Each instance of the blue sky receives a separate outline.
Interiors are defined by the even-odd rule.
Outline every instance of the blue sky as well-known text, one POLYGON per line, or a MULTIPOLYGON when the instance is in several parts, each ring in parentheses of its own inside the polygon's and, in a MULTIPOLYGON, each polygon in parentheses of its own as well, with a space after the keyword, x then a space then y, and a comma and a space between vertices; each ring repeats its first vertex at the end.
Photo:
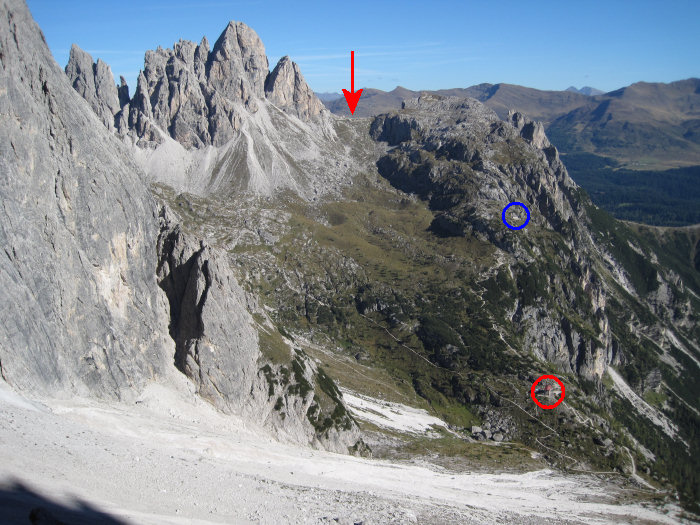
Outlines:
POLYGON ((271 69, 280 57, 288 54, 299 64, 312 89, 322 92, 349 89, 349 51, 355 49, 356 87, 373 87, 389 90, 399 85, 415 90, 465 87, 484 82, 508 82, 547 90, 588 85, 607 91, 641 80, 667 82, 700 75, 700 1, 571 1, 414 1, 391 2, 355 0, 328 2, 279 1, 153 0, 107 2, 74 0, 27 0, 31 11, 39 24, 58 63, 65 67, 72 42, 111 65, 116 78, 124 74, 133 92, 145 51, 160 46, 169 47, 180 38, 198 41, 206 34, 212 45, 230 20, 243 21, 256 31, 265 45, 271 69))

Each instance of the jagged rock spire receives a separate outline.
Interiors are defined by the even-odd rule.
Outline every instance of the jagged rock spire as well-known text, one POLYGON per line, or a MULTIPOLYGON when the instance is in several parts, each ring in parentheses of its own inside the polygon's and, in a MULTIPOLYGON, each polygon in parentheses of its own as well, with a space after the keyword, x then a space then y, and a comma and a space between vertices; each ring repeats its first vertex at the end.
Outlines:
POLYGON ((121 108, 122 108, 130 102, 129 89, 126 79, 122 76, 120 76, 120 85, 118 88, 118 92, 119 104, 121 108))
POLYGON ((87 99, 109 128, 134 135, 142 146, 159 144, 167 134, 188 148, 199 148, 209 145, 221 146, 233 138, 248 113, 254 113, 268 100, 284 111, 306 121, 316 120, 324 108, 304 79, 298 66, 287 57, 282 58, 271 74, 263 43, 255 32, 244 23, 230 21, 211 49, 205 36, 198 45, 190 41, 180 40, 170 49, 159 48, 146 52, 141 73, 132 100, 128 99, 129 89, 124 80, 118 90, 114 85, 109 68, 100 61, 94 65, 90 56, 75 46, 66 71, 76 90, 87 99))
POLYGON ((321 112, 324 106, 305 81, 298 65, 291 60, 288 56, 284 56, 278 63, 273 71, 269 74, 265 84, 265 94, 268 100, 288 112, 293 114, 306 121, 316 119, 321 112))
POLYGON ((264 46, 255 31, 243 23, 231 21, 216 42, 208 58, 207 67, 207 76, 210 86, 232 100, 238 99, 248 103, 251 97, 264 98, 264 87, 269 68, 264 46))
POLYGON ((95 112, 109 129, 114 129, 114 118, 121 108, 119 96, 110 67, 99 58, 95 64, 91 55, 75 44, 71 48, 69 60, 66 66, 65 71, 73 87, 82 97, 86 99, 95 112))

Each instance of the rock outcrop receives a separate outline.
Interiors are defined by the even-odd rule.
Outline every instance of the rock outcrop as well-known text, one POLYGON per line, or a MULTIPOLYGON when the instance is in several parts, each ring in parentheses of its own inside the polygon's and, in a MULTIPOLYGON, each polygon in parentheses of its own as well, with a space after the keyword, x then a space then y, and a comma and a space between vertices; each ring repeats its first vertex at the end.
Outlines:
MULTIPOLYGON (((255 321, 247 308, 247 298, 232 272, 230 262, 222 252, 189 238, 164 207, 161 217, 162 230, 158 242, 159 261, 158 268, 159 285, 166 293, 170 306, 170 333, 176 343, 175 366, 195 383, 199 394, 225 413, 237 413, 270 428, 283 440, 309 444, 341 453, 365 451, 357 425, 348 413, 340 393, 329 377, 298 349, 287 348, 288 355, 271 362, 262 352, 255 321)), ((258 327, 265 330, 275 330, 271 327, 258 327)))
POLYGON ((0 247, 0 283, 7 308, 0 324, 0 360, 3 379, 18 389, 53 395, 90 395, 111 398, 129 396, 146 382, 161 375, 172 359, 172 342, 167 335, 167 304, 155 281, 157 228, 156 206, 129 151, 105 127, 119 103, 109 69, 103 64, 93 68, 91 59, 74 48, 69 71, 74 72, 74 86, 90 98, 92 109, 71 86, 54 59, 24 3, 18 0, 4 0, 0 5, 0 150, 0 247), (107 120, 101 122, 95 111, 107 120))
POLYGON ((246 309, 245 296, 229 266, 216 251, 185 236, 179 227, 163 218, 163 231, 158 240, 159 263, 158 268, 158 283, 166 293, 170 306, 170 333, 176 344, 175 366, 197 384, 200 395, 225 412, 239 412, 249 393, 258 368, 256 364, 260 354, 258 348, 258 335, 251 316, 246 309))
POLYGON ((120 109, 127 105, 130 100, 129 92, 129 88, 125 79, 123 76, 120 76, 120 84, 117 89, 120 109))
POLYGON ((514 128, 518 131, 521 137, 536 148, 544 151, 550 161, 555 159, 558 160, 558 152, 548 139, 545 133, 544 125, 539 121, 532 121, 526 118, 521 112, 510 111, 506 120, 512 124, 514 128))

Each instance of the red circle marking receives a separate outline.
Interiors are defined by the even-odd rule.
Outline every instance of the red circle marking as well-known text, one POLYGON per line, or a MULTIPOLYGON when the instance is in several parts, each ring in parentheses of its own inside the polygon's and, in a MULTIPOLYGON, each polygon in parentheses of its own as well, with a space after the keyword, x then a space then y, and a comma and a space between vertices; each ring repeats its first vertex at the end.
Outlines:
POLYGON ((531 391, 531 396, 536 405, 543 409, 552 409, 558 406, 563 400, 565 396, 565 388, 563 382, 553 375, 542 375, 532 384, 531 391), (557 402, 551 405, 545 405, 541 403, 536 399, 535 394, 535 389, 537 384, 544 379, 552 379, 558 383, 561 388, 561 396, 557 402))

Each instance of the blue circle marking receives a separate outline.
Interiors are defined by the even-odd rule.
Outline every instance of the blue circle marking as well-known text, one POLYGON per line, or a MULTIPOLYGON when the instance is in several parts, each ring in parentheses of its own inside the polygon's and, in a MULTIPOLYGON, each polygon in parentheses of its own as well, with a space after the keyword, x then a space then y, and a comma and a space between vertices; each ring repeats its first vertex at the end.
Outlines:
POLYGON ((512 230, 519 230, 525 227, 529 223, 530 219, 530 212, 528 208, 524 204, 520 202, 515 201, 510 203, 503 209, 502 216, 502 220, 505 225, 512 230), (509 208, 515 205, 520 206, 525 209, 526 215, 526 220, 522 225, 518 226, 513 226, 508 223, 506 219, 506 213, 509 208))

